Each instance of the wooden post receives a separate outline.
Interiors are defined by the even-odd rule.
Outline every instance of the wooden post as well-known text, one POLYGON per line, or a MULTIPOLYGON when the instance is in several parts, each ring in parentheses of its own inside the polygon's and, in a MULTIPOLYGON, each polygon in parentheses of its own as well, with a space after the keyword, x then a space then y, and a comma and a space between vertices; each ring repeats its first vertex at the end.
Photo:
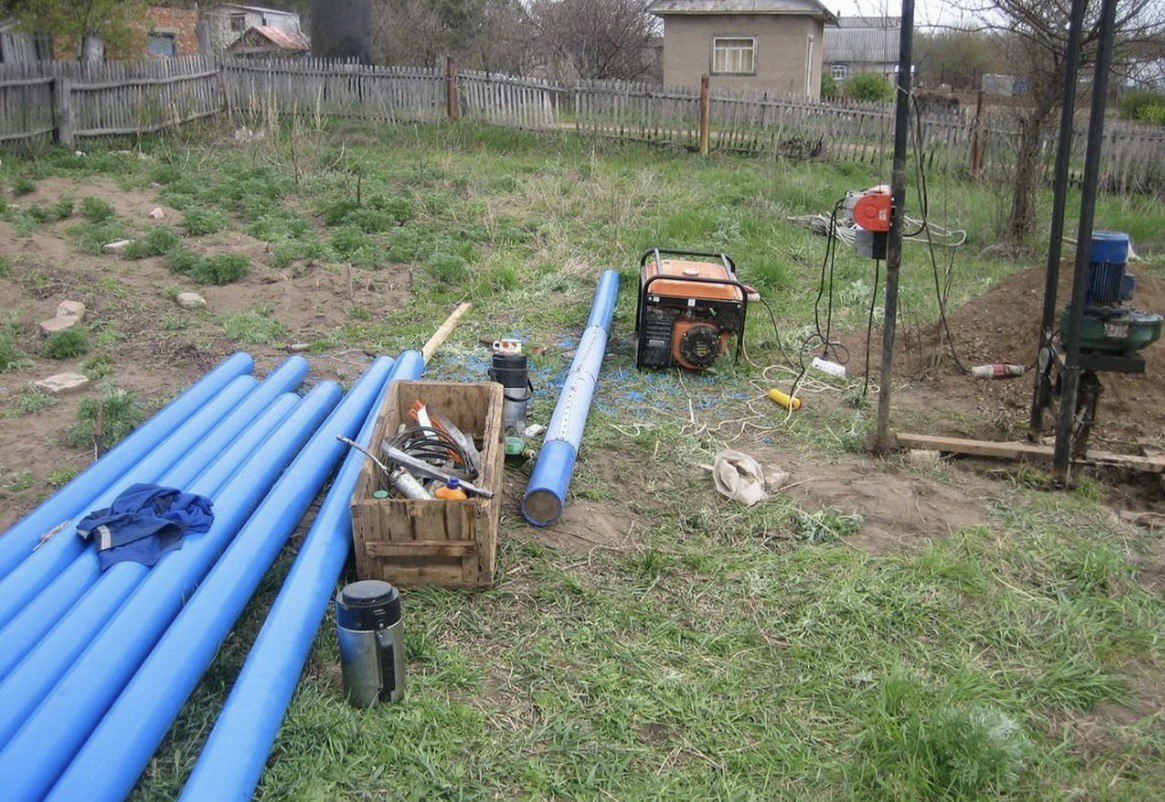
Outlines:
POLYGON ((74 124, 71 101, 72 89, 72 79, 62 76, 57 76, 53 85, 54 111, 56 120, 57 140, 63 146, 71 149, 74 145, 74 124))
POLYGON ((710 91, 710 80, 708 75, 704 74, 701 78, 700 99, 699 155, 708 155, 710 147, 710 114, 711 110, 710 91))
POLYGON ((984 168, 984 108, 984 93, 981 88, 977 93, 973 132, 971 173, 973 178, 980 179, 984 168))
POLYGON ((458 88, 456 65, 453 57, 447 57, 446 64, 447 106, 447 111, 448 119, 452 122, 456 122, 459 117, 458 88))

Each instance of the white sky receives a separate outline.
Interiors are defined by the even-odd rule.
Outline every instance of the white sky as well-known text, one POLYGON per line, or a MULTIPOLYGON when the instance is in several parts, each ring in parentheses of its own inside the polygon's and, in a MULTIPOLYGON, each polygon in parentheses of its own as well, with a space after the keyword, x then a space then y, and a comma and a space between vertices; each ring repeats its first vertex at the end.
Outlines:
MULTIPOLYGON (((958 22, 961 17, 965 19, 967 14, 956 6, 957 0, 915 0, 915 27, 926 27, 938 24, 952 24, 958 22)), ((823 4, 833 12, 839 12, 844 16, 876 16, 880 15, 899 16, 901 12, 901 0, 822 0, 823 4)))

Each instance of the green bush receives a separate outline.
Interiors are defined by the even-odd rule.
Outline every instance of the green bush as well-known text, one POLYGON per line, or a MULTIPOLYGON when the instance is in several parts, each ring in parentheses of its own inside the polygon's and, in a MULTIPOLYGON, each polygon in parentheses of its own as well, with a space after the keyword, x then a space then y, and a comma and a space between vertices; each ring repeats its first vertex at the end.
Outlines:
POLYGON ((221 254, 204 257, 186 248, 178 247, 168 253, 168 265, 170 270, 177 274, 186 276, 202 284, 225 285, 239 280, 249 271, 250 261, 246 256, 239 254, 221 254))
POLYGON ((834 100, 838 98, 840 94, 840 89, 837 80, 828 72, 823 72, 822 74, 820 91, 822 100, 834 100))
POLYGON ((1136 121, 1147 122, 1159 125, 1165 125, 1165 94, 1144 90, 1134 90, 1122 94, 1118 101, 1118 107, 1122 116, 1127 119, 1136 121))
POLYGON ((352 225, 367 233, 377 233, 389 230, 406 223, 416 216, 416 205, 408 198, 397 196, 380 196, 370 197, 364 205, 359 205, 354 199, 342 199, 325 204, 320 212, 325 223, 329 226, 352 225))
POLYGON ((9 334, 0 334, 0 373, 15 369, 21 365, 26 355, 19 349, 14 340, 9 334))
POLYGON ((13 183, 13 193, 17 196, 21 196, 30 194, 36 191, 36 184, 32 179, 23 177, 16 179, 13 183))
POLYGON ((465 282, 469 277, 468 263, 465 259, 457 255, 441 252, 436 252, 430 256, 428 264, 431 272, 436 279, 445 284, 457 284, 465 282))
POLYGON ((7 258, 0 256, 0 278, 8 278, 11 274, 11 265, 7 258))
POLYGON ((131 260, 138 260, 146 258, 165 255, 169 253, 180 245, 181 239, 177 233, 168 227, 158 226, 149 229, 146 234, 132 242, 124 251, 125 258, 131 260))
POLYGON ((75 326, 72 328, 53 333, 46 339, 43 349, 43 355, 48 358, 57 359, 66 359, 80 357, 89 351, 89 344, 87 331, 83 327, 75 326))
POLYGON ((69 430, 66 440, 70 446, 88 448, 96 445, 99 452, 107 451, 127 436, 146 419, 146 411, 134 392, 106 384, 100 397, 85 399, 80 405, 77 424, 69 430))
POLYGON ((35 205, 28 208, 26 214, 37 223, 53 223, 71 217, 74 212, 74 201, 70 198, 64 198, 46 207, 35 205))
POLYGON ((227 217, 221 213, 199 207, 191 207, 185 211, 182 226, 190 236, 201 236, 216 233, 225 229, 229 224, 227 217))
POLYGON ((97 198, 87 197, 82 200, 81 207, 82 215, 92 223, 103 223, 112 220, 116 217, 116 213, 112 206, 107 202, 97 198))
POLYGON ((874 73, 861 73, 850 78, 846 81, 844 87, 845 95, 851 99, 861 101, 884 101, 894 98, 894 88, 890 81, 881 75, 874 73))
POLYGON ((272 315, 273 309, 268 306, 260 306, 246 312, 234 313, 226 316, 223 321, 223 327, 228 336, 241 344, 250 345, 267 345, 276 343, 284 339, 288 333, 287 327, 272 315))
POLYGON ((106 244, 125 238, 126 233, 121 221, 115 218, 98 223, 85 223, 71 227, 68 232, 76 239, 77 247, 85 253, 93 255, 99 255, 103 253, 103 249, 106 244))

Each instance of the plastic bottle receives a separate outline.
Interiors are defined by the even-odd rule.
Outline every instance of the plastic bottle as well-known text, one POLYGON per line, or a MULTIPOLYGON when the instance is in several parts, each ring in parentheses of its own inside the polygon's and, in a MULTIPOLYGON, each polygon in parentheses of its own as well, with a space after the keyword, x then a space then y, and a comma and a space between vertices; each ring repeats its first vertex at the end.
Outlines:
POLYGON ((785 408, 795 411, 800 409, 802 405, 801 400, 786 393, 776 388, 768 390, 767 395, 773 402, 785 408))
POLYGON ((461 489, 459 480, 455 477, 451 477, 447 482, 445 486, 437 488, 433 496, 439 500, 466 500, 468 497, 464 490, 461 489))
POLYGON ((846 367, 835 362, 818 357, 814 357, 811 364, 814 368, 835 377, 846 377, 846 367))

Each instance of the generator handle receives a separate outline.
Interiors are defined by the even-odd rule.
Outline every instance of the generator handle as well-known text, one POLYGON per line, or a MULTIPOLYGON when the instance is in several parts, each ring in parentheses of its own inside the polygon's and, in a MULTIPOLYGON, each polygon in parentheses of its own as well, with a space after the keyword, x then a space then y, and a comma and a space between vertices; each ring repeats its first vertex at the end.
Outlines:
POLYGON ((714 252, 694 251, 654 248, 645 252, 641 257, 639 263, 641 268, 644 267, 649 257, 654 257, 657 269, 662 272, 661 255, 665 254, 673 256, 692 256, 719 259, 732 276, 736 274, 736 268, 734 260, 724 252, 714 252))

